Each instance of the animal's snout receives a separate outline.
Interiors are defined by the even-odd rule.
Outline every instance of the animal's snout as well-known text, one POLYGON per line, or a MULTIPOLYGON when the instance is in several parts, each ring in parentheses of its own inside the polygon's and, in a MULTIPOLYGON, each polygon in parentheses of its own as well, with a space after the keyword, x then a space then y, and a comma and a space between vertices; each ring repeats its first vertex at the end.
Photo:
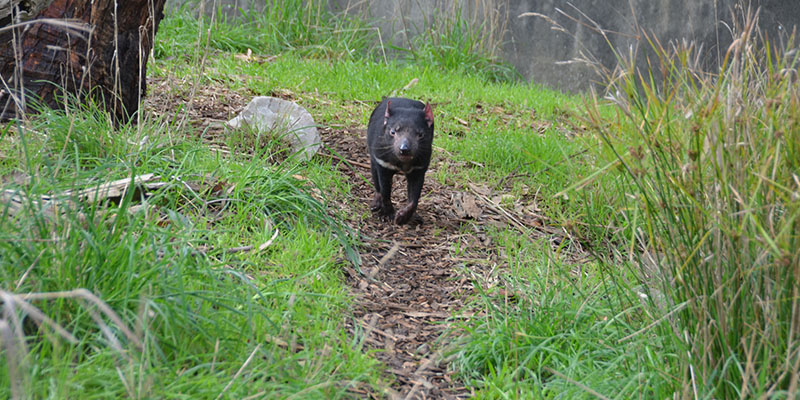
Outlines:
POLYGON ((408 139, 404 138, 400 142, 398 146, 399 154, 402 155, 411 155, 411 145, 408 139))

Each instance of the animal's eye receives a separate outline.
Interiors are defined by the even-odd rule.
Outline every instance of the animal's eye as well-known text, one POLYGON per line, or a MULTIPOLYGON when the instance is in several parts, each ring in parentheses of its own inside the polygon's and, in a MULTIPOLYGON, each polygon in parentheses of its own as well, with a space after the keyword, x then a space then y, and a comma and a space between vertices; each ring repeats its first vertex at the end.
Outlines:
POLYGON ((390 133, 391 136, 395 136, 396 134, 396 133, 395 129, 390 129, 389 133, 390 133))

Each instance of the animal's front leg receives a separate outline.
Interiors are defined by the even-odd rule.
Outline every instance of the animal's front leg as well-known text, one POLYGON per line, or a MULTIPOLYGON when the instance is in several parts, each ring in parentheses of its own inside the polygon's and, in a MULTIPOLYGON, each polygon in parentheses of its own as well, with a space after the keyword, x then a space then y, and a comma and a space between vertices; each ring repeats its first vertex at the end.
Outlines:
POLYGON ((374 184, 376 188, 376 193, 371 204, 372 211, 379 211, 380 215, 392 218, 394 214, 394 209, 391 200, 392 179, 394 174, 394 172, 373 162, 371 167, 372 171, 374 184))
POLYGON ((425 170, 417 170, 407 175, 408 187, 407 185, 408 199, 408 203, 398 211, 395 217, 395 223, 399 225, 405 224, 410 220, 417 208, 423 186, 425 170))

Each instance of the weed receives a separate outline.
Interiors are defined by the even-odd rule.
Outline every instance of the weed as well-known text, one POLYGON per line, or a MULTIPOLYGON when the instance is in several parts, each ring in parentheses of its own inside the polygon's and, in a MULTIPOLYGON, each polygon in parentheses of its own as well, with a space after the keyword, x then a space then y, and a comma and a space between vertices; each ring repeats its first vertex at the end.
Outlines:
POLYGON ((800 62, 792 38, 785 47, 778 47, 759 34, 757 13, 745 14, 735 28, 735 39, 718 71, 707 73, 700 67, 698 50, 690 45, 662 46, 657 40, 644 36, 656 56, 652 69, 640 74, 631 60, 620 57, 623 68, 610 77, 609 99, 617 106, 618 116, 610 126, 599 114, 597 96, 589 106, 592 123, 616 157, 627 180, 622 197, 632 199, 623 214, 633 224, 628 232, 631 249, 656 255, 653 268, 642 275, 660 277, 644 283, 668 299, 655 307, 664 311, 675 310, 657 333, 675 348, 685 348, 674 361, 679 367, 676 391, 683 397, 738 398, 796 396, 800 359, 800 330, 796 324, 800 263, 800 212, 798 170, 800 134, 800 92, 796 83, 800 62))

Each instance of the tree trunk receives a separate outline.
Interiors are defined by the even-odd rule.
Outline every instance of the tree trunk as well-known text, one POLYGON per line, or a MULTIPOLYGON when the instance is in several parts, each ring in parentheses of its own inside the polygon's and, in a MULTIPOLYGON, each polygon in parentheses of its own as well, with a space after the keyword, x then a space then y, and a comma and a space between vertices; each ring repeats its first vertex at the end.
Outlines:
MULTIPOLYGON (((0 34, 0 75, 3 81, 0 90, 0 120, 19 117, 21 113, 35 111, 38 104, 63 110, 65 98, 73 97, 82 102, 92 101, 111 114, 115 121, 125 123, 138 109, 139 101, 146 92, 146 65, 158 24, 163 17, 164 0, 51 0, 50 4, 29 21, 10 30, 8 24, 0 34)), ((24 15, 24 9, 4 21, 13 20, 15 15, 24 15)))

